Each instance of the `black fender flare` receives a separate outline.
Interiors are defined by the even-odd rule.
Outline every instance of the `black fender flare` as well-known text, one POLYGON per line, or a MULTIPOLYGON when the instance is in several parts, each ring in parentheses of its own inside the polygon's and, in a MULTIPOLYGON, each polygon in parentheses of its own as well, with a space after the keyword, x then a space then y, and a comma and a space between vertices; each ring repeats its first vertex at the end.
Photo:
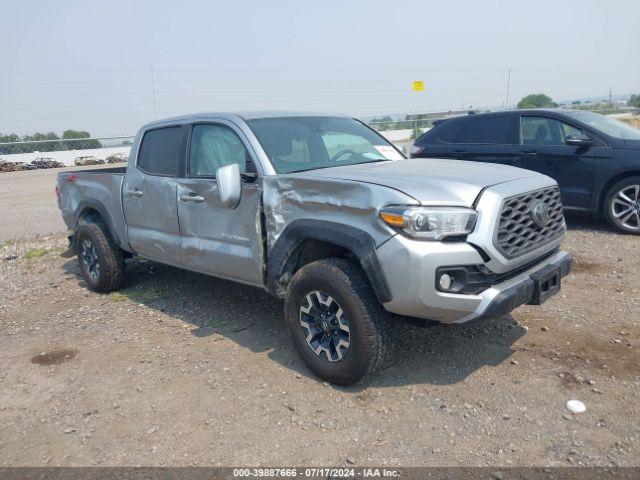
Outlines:
POLYGON ((268 256, 266 285, 269 292, 274 295, 279 296, 281 278, 293 270, 300 248, 304 241, 309 240, 323 241, 337 245, 350 251, 357 257, 380 303, 385 303, 391 300, 392 296, 377 256, 375 243, 372 236, 359 228, 339 223, 328 221, 300 219, 290 223, 279 236, 270 251, 268 256))
POLYGON ((106 208, 101 203, 94 200, 85 200, 79 204, 74 213, 75 223, 74 230, 77 232, 80 223, 88 210, 93 210, 97 211, 104 221, 108 230, 114 241, 118 246, 122 245, 122 239, 120 239, 114 227, 111 219, 106 208))

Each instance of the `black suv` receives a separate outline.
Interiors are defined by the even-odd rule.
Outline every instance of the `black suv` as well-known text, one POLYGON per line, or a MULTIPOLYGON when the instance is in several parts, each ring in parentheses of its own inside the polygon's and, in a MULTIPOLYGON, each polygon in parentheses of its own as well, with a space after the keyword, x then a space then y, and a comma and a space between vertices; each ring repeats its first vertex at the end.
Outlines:
POLYGON ((640 234, 640 130, 605 116, 581 110, 558 109, 554 110, 524 110, 482 114, 472 114, 436 122, 435 126, 417 139, 412 149, 412 157, 431 157, 506 164, 540 172, 554 178, 561 188, 562 200, 566 209, 603 213, 611 225, 619 231, 640 234))

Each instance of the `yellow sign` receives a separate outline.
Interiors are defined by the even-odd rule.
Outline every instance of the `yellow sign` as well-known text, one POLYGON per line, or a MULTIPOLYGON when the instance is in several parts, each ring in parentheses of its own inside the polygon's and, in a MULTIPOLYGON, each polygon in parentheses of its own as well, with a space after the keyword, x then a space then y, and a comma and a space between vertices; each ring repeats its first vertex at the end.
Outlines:
POLYGON ((422 81, 413 81, 413 91, 424 91, 424 82, 422 81))

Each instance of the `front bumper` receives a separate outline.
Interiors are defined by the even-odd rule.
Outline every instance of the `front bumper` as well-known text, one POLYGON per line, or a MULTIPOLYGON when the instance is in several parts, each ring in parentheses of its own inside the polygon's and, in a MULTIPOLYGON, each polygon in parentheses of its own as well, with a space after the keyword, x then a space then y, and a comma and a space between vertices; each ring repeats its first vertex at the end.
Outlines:
POLYGON ((517 277, 523 277, 514 284, 508 287, 504 285, 495 286, 484 292, 484 294, 491 290, 496 290, 496 293, 491 300, 486 306, 480 306, 478 311, 474 312, 467 318, 460 319, 457 323, 459 323, 481 317, 494 317, 504 315, 510 312, 519 306, 524 304, 528 304, 533 302, 535 290, 535 281, 531 276, 546 267, 552 265, 559 268, 561 278, 566 276, 571 270, 573 262, 572 256, 567 251, 561 251, 554 255, 555 260, 548 262, 544 262, 540 265, 535 267, 531 272, 520 275, 517 277))
POLYGON ((567 252, 559 251, 546 256, 539 262, 533 264, 502 282, 494 285, 475 295, 439 292, 435 287, 435 272, 439 266, 472 265, 481 265, 485 263, 477 250, 467 243, 419 242, 397 235, 378 248, 378 257, 384 274, 392 294, 392 300, 383 304, 386 310, 396 314, 433 320, 445 323, 461 323, 482 317, 505 315, 522 304, 531 303, 535 293, 535 282, 530 276, 551 265, 558 267, 562 278, 570 272, 573 257, 567 252))

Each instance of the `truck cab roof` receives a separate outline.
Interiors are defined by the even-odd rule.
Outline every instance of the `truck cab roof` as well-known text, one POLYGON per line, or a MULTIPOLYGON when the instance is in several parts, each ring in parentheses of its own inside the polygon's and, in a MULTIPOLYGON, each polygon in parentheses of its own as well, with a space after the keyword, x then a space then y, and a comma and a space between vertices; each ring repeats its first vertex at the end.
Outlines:
POLYGON ((205 120, 216 119, 225 119, 231 121, 241 122, 254 119, 263 118, 293 117, 308 116, 343 117, 349 117, 343 114, 296 111, 272 111, 266 110, 264 111, 248 111, 226 112, 200 112, 171 117, 147 123, 141 128, 145 130, 153 127, 179 123, 186 123, 205 120))

